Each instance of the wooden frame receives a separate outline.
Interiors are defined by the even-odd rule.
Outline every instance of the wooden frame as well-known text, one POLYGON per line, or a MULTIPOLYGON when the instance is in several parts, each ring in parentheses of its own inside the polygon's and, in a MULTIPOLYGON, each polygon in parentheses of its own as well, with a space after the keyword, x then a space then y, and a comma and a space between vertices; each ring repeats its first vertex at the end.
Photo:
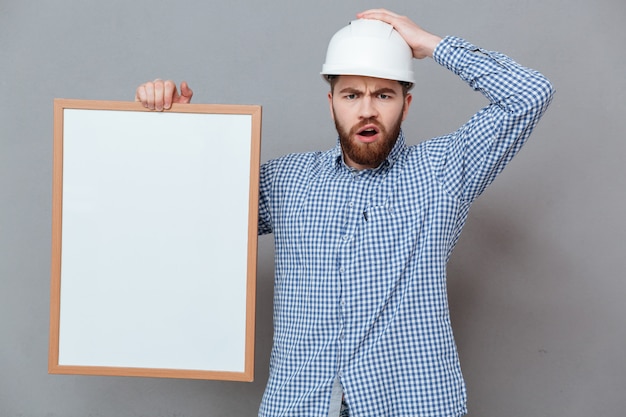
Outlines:
POLYGON ((55 99, 54 104, 54 138, 49 373, 60 374, 107 375, 253 381, 258 199, 261 119, 261 106, 176 104, 166 112, 148 111, 138 103, 126 102, 55 99))

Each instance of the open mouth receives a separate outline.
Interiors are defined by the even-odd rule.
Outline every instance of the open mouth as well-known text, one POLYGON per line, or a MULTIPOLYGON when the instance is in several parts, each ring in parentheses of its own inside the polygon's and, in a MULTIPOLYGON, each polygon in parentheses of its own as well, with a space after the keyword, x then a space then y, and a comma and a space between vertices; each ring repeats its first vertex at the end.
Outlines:
POLYGON ((379 129, 375 126, 369 125, 357 131, 357 135, 364 139, 370 139, 374 137, 379 133, 379 129))

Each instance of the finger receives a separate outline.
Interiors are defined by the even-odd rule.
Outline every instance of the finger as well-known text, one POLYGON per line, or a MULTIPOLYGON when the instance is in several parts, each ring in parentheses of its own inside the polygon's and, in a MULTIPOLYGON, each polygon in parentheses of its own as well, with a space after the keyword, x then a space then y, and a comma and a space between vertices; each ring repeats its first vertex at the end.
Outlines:
POLYGON ((164 97, 163 108, 166 109, 170 109, 172 104, 173 100, 178 94, 176 87, 176 85, 173 81, 169 80, 164 82, 164 90, 163 95, 164 93, 163 99, 164 97))
POLYGON ((371 9, 365 10, 357 14, 360 14, 358 15, 375 13, 380 14, 386 14, 398 16, 399 15, 387 9, 383 8, 373 8, 371 9))
POLYGON ((154 109, 158 111, 162 111, 164 104, 164 83, 161 79, 157 79, 153 82, 154 86, 154 109))
POLYGON ((149 110, 154 110, 155 106, 154 93, 154 83, 150 82, 149 82, 142 84, 143 93, 143 97, 142 102, 146 108, 151 109, 149 110))
POLYGON ((366 11, 359 14, 358 17, 364 19, 368 19, 379 20, 388 24, 392 25, 396 30, 400 31, 404 28, 408 28, 412 23, 408 17, 397 14, 389 11, 385 9, 373 9, 366 11))
POLYGON ((136 89, 135 100, 136 102, 140 102, 145 107, 147 107, 146 102, 146 93, 144 85, 142 84, 136 89))
POLYGON ((357 14, 358 18, 383 20, 391 18, 397 18, 401 16, 386 9, 379 8, 377 9, 369 9, 357 14))

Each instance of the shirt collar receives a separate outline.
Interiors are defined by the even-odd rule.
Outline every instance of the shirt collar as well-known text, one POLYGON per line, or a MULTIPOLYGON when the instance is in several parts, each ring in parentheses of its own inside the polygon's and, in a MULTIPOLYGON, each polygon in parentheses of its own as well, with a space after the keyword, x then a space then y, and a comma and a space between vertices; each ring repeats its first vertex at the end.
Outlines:
MULTIPOLYGON (((402 129, 399 134, 396 142, 394 146, 384 162, 378 167, 373 169, 373 172, 385 167, 392 167, 394 163, 398 160, 405 145, 405 139, 402 129)), ((336 169, 343 167, 349 170, 354 170, 353 168, 346 165, 344 161, 342 156, 342 152, 340 142, 338 137, 337 143, 333 151, 333 160, 335 161, 335 165, 336 169)))

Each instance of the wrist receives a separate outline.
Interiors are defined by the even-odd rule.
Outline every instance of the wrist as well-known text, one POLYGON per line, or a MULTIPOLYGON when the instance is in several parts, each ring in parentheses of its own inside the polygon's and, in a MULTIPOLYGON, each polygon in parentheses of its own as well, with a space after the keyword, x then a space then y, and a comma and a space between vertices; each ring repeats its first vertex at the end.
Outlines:
POLYGON ((423 58, 428 57, 432 58, 436 48, 442 40, 442 38, 436 35, 429 33, 424 39, 421 48, 420 52, 415 51, 415 57, 419 59, 423 58))

